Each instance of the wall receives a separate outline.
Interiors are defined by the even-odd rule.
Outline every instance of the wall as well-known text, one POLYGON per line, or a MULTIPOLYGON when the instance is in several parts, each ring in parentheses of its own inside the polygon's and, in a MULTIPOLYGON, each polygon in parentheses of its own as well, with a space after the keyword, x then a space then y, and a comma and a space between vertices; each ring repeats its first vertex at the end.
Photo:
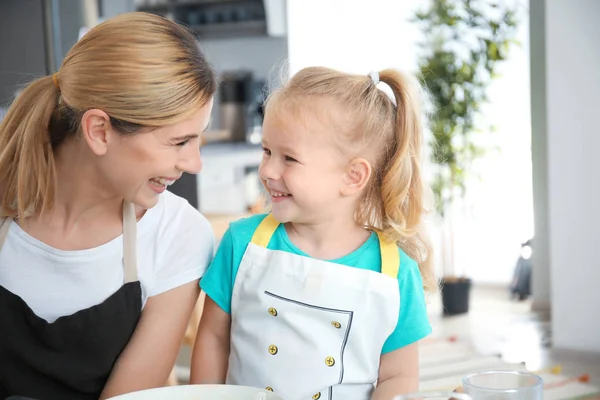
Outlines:
POLYGON ((99 5, 99 10, 101 14, 101 19, 107 19, 122 13, 132 12, 135 11, 135 6, 133 0, 100 0, 99 5))
POLYGON ((531 100, 532 152, 532 172, 534 208, 535 240, 533 244, 532 265, 533 265, 532 280, 533 309, 547 311, 550 307, 550 265, 549 242, 548 203, 548 150, 547 139, 546 68, 546 35, 545 0, 530 0, 530 32, 531 100))
POLYGON ((55 16, 55 21, 58 25, 55 33, 60 47, 56 47, 57 55, 57 65, 56 69, 58 69, 63 60, 73 45, 78 42, 80 30, 84 24, 86 2, 89 3, 89 0, 84 1, 62 0, 53 0, 55 16))
POLYGON ((43 8, 41 0, 1 0, 0 5, 0 107, 7 107, 11 101, 18 87, 27 83, 36 78, 46 75, 46 52, 44 40, 44 31, 43 8))
POLYGON ((388 0, 373 0, 369 2, 338 0, 304 0, 288 2, 288 26, 290 70, 293 73, 306 66, 322 65, 357 73, 366 73, 391 66, 403 69, 412 69, 416 62, 414 45, 420 36, 418 30, 409 23, 407 19, 415 5, 422 4, 423 0, 409 2, 388 0))
POLYGON ((551 263, 551 293, 554 345, 558 348, 564 348, 600 352, 600 314, 597 309, 600 302, 600 253, 598 247, 600 240, 600 208, 597 203, 600 196, 600 168, 597 161, 600 144, 600 130, 598 126, 598 108, 600 104, 600 76, 597 71, 600 64, 600 4, 597 0, 580 0, 576 2, 565 0, 546 1, 546 76, 548 181, 549 251, 551 263))

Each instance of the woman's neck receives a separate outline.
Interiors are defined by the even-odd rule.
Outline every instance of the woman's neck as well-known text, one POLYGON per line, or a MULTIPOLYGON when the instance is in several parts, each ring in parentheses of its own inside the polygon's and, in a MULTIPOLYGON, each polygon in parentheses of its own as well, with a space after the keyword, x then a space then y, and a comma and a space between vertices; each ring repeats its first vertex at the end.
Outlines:
POLYGON ((121 221, 121 212, 123 199, 111 193, 101 181, 100 175, 91 161, 93 157, 85 144, 77 140, 72 140, 62 145, 55 153, 56 183, 54 200, 52 208, 40 215, 27 218, 47 225, 58 233, 69 236, 84 226, 92 227, 98 221, 109 221, 114 220, 121 221))

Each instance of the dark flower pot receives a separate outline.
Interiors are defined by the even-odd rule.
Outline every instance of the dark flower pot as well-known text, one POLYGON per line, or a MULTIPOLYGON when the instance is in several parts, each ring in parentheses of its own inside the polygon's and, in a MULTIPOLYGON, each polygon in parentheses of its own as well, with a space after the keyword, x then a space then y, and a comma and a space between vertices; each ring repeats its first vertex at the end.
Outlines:
POLYGON ((441 280, 442 292, 442 296, 443 314, 447 316, 457 315, 467 313, 469 309, 469 304, 471 284, 471 280, 466 278, 447 278, 441 280))

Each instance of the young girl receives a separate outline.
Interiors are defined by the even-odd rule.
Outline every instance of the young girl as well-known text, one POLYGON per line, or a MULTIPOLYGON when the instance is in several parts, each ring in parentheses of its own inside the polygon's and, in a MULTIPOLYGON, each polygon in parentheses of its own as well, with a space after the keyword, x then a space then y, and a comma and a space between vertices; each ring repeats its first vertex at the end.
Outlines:
POLYGON ((262 182, 272 202, 272 214, 258 215, 232 223, 225 234, 215 258, 200 283, 207 296, 193 356, 192 383, 224 383, 260 387, 276 392, 287 400, 314 399, 391 399, 394 395, 418 389, 418 342, 431 332, 423 291, 436 288, 431 265, 431 249, 423 230, 424 190, 420 172, 421 128, 418 92, 406 77, 391 69, 367 76, 346 74, 329 69, 313 67, 300 71, 288 84, 273 93, 266 105, 263 136, 264 153, 260 168, 262 182), (394 100, 377 87, 379 80, 393 89, 394 100))

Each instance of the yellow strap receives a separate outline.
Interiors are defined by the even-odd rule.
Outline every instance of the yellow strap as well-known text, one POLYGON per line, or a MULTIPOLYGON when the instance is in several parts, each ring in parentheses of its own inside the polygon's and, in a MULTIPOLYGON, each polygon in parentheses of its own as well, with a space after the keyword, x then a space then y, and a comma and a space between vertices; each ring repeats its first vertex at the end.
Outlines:
POLYGON ((382 273, 395 279, 397 279, 400 263, 400 256, 398 247, 396 243, 392 243, 387 241, 381 231, 376 231, 379 239, 382 264, 381 271, 382 273))
POLYGON ((279 223, 270 213, 262 221, 257 228, 254 233, 251 241, 252 243, 262 247, 267 247, 273 234, 278 227, 279 223))
MULTIPOLYGON (((386 275, 391 277, 397 279, 400 263, 400 255, 396 243, 391 243, 386 240, 382 233, 378 231, 377 234, 379 239, 382 264, 381 272, 386 275)), ((262 247, 267 247, 273 234, 279 225, 280 223, 269 213, 261 222, 254 233, 251 241, 252 243, 262 247)))

